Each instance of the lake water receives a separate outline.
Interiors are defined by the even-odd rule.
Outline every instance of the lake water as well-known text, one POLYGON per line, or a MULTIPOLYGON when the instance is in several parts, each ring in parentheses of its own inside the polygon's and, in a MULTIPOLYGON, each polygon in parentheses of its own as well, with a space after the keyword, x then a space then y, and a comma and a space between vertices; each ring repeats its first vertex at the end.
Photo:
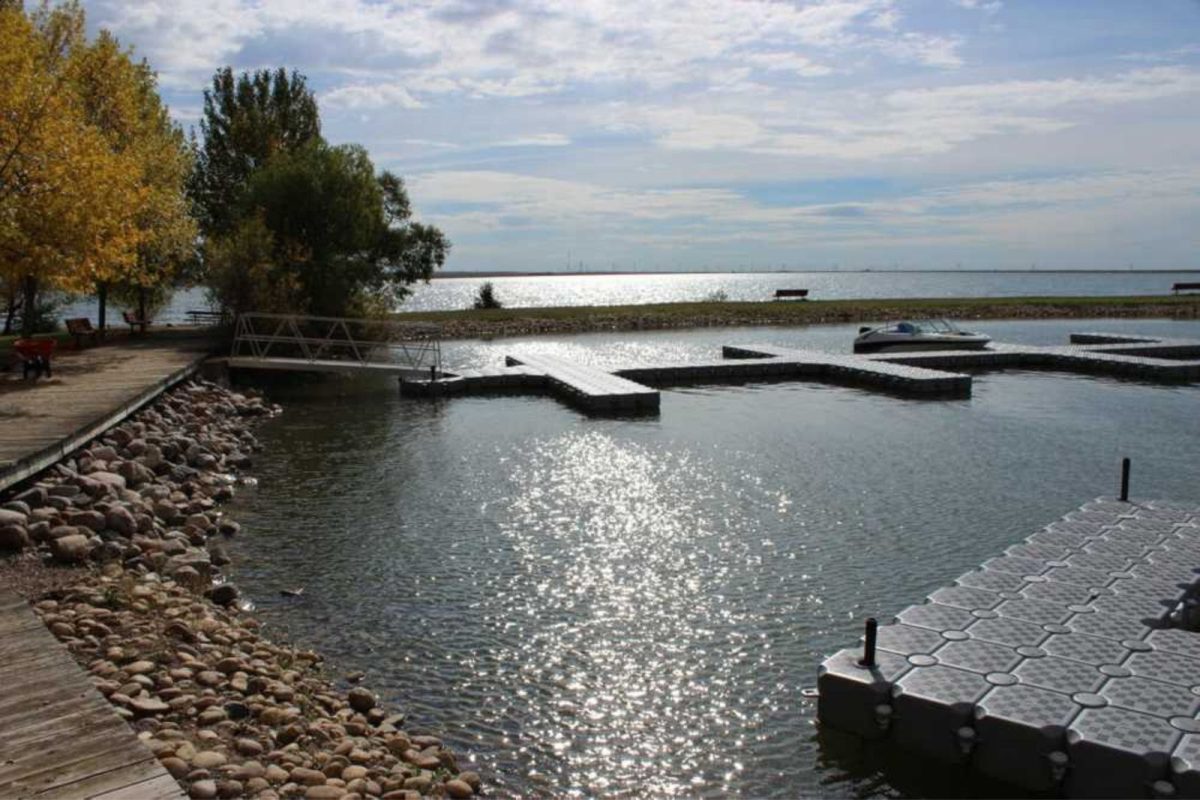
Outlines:
MULTIPOLYGON (((855 298, 1145 295, 1166 294, 1174 282, 1200 281, 1200 273, 1130 272, 1095 272, 963 273, 949 272, 799 273, 724 273, 555 276, 492 278, 498 298, 508 307, 526 307, 639 304, 707 300, 719 295, 734 301, 769 301, 778 288, 808 288, 813 299, 851 299, 855 298)), ((400 311, 452 310, 469 308, 485 278, 446 278, 414 286, 414 294, 401 306, 400 311)), ((167 306, 155 316, 160 323, 186 323, 188 309, 209 309, 205 289, 194 288, 178 291, 167 306)), ((59 317, 64 318, 87 316, 96 323, 97 307, 93 298, 81 298, 65 306, 59 317)), ((121 307, 110 307, 110 321, 119 326, 121 307)))
MULTIPOLYGON (((892 614, 1094 496, 1116 492, 1120 457, 1133 458, 1133 494, 1200 502, 1200 387, 1155 385, 1048 372, 979 374, 970 399, 912 401, 847 387, 795 382, 664 390, 660 417, 628 419, 588 418, 549 398, 506 396, 431 401, 399 398, 394 382, 378 380, 264 384, 286 412, 262 427, 257 489, 244 489, 232 509, 245 531, 234 543, 235 578, 269 624, 327 655, 339 671, 365 670, 369 686, 409 715, 409 728, 438 733, 487 780, 491 796, 662 796, 833 797, 1006 795, 1006 787, 971 783, 953 770, 893 763, 816 729, 814 702, 803 696, 824 656, 856 640, 865 616, 892 614), (302 598, 281 598, 280 589, 303 586, 302 598)), ((770 342, 848 352, 853 326, 592 335, 450 343, 445 358, 453 366, 498 364, 505 353, 553 353, 600 365, 716 358, 723 343, 770 342)), ((1071 330, 1126 331, 1200 337, 1200 321, 989 322, 981 326, 1000 341, 1061 344, 1071 330)))

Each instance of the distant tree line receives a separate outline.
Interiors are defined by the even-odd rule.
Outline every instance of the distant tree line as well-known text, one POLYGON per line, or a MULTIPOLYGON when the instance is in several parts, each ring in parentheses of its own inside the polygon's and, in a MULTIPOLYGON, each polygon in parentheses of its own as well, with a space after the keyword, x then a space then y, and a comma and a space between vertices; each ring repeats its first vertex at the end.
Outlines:
POLYGON ((411 282, 429 279, 444 263, 451 245, 440 229, 416 221, 403 180, 387 171, 378 173, 362 146, 331 145, 322 138, 318 105, 303 76, 280 69, 235 75, 229 67, 217 70, 205 95, 199 138, 188 139, 171 118, 159 94, 154 70, 105 30, 88 41, 83 11, 76 1, 52 7, 45 2, 28 12, 15 0, 0 0, 0 277, 6 333, 19 316, 24 334, 32 333, 46 296, 55 291, 97 295, 103 327, 109 298, 145 312, 180 283, 204 283, 220 306, 235 312, 253 309, 334 315, 377 315, 387 313, 408 294, 411 282))

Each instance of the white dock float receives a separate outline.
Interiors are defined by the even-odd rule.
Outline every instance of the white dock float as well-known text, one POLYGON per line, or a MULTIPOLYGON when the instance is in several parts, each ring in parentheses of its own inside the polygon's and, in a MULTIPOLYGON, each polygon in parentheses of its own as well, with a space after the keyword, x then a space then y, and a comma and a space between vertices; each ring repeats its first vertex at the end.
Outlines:
POLYGON ((549 356, 522 356, 507 356, 506 361, 510 367, 521 366, 529 367, 543 374, 551 390, 587 411, 595 413, 635 413, 656 412, 660 405, 660 395, 658 391, 623 377, 595 368, 549 356))
POLYGON ((933 395, 965 395, 970 393, 972 379, 968 375, 877 360, 861 356, 849 355, 844 356, 815 351, 761 345, 747 346, 725 346, 722 353, 730 359, 748 358, 752 359, 773 358, 779 362, 793 365, 799 375, 813 376, 860 385, 872 386, 899 393, 933 395))
POLYGON ((592 414, 657 413, 661 398, 653 386, 760 381, 808 380, 851 385, 903 395, 930 398, 970 396, 973 377, 957 370, 1044 369, 1119 376, 1141 380, 1172 383, 1200 381, 1200 341, 1096 333, 1072 334, 1073 344, 1054 348, 995 343, 988 349, 858 355, 846 355, 769 345, 724 346, 722 359, 680 364, 642 365, 603 370, 550 356, 506 356, 506 366, 450 371, 420 369, 401 363, 262 357, 228 359, 231 367, 395 374, 401 377, 401 389, 406 395, 439 397, 498 392, 552 393, 592 414))
POLYGON ((1195 600, 1200 582, 1200 507, 1163 501, 1125 502, 1102 498, 1078 509, 929 596, 926 602, 901 610, 890 624, 880 626, 874 667, 860 665, 861 649, 845 649, 826 660, 820 670, 818 715, 822 724, 946 762, 965 765, 991 777, 1034 791, 1061 793, 1071 797, 1200 797, 1200 618, 1195 600))

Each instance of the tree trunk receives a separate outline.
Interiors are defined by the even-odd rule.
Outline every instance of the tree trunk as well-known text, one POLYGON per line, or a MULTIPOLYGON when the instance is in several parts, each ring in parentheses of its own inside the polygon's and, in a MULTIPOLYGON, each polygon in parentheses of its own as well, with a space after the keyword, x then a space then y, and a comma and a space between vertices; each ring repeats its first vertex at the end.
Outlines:
MULTIPOLYGON (((146 289, 143 287, 138 287, 138 317, 144 324, 147 318, 146 311, 146 289)), ((142 332, 145 333, 147 329, 143 323, 142 332)))
POLYGON ((106 320, 107 300, 108 286, 107 282, 100 282, 97 287, 98 311, 98 326, 99 338, 104 339, 106 335, 106 320))
POLYGON ((37 312, 37 301, 38 282, 36 276, 27 275, 22 278, 23 306, 21 333, 25 337, 32 336, 34 332, 37 312))
POLYGON ((22 303, 19 294, 19 288, 18 284, 7 283, 6 300, 6 315, 2 335, 11 335, 15 318, 17 311, 21 309, 22 303))

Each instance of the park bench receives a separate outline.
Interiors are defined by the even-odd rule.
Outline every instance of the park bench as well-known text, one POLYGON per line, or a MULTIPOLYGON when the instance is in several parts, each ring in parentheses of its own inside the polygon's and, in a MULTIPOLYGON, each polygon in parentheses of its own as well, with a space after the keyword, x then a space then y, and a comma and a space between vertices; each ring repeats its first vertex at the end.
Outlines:
POLYGON ((191 324, 196 325, 214 325, 219 323, 226 317, 223 311, 203 310, 188 310, 186 313, 191 324))
POLYGON ((85 318, 65 319, 65 324, 68 332, 75 340, 76 349, 82 349, 84 338, 90 338, 94 344, 99 333, 91 324, 89 319, 85 318))
POLYGON ((1200 282, 1178 282, 1173 285, 1172 289, 1173 293, 1177 294, 1182 291, 1200 291, 1200 282))
POLYGON ((775 299, 786 299, 791 298, 806 299, 808 294, 809 290, 805 289, 777 289, 774 295, 775 299))
POLYGON ((123 318, 126 324, 130 326, 131 330, 131 334, 135 332, 135 328, 139 328, 142 333, 145 333, 147 326, 152 323, 152 320, 145 319, 138 316, 137 312, 133 312, 127 310, 123 312, 123 318))
POLYGON ((52 377, 51 368, 51 358, 57 341, 53 339, 18 339, 13 344, 13 349, 22 363, 23 378, 28 379, 30 372, 34 372, 34 378, 40 377, 43 373, 48 377, 52 377))

